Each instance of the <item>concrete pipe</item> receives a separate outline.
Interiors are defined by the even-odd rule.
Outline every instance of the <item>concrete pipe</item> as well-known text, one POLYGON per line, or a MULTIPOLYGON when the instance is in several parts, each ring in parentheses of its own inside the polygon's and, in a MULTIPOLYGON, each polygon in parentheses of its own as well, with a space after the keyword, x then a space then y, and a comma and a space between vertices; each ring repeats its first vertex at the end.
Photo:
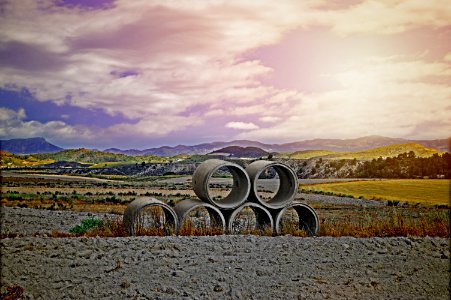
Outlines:
POLYGON ((316 236, 320 228, 319 221, 318 217, 314 209, 307 205, 302 203, 295 202, 285 207, 276 214, 275 219, 275 229, 277 234, 280 235, 282 230, 281 229, 281 221, 283 216, 289 208, 293 208, 298 215, 299 221, 298 228, 305 231, 309 236, 316 236))
POLYGON ((168 233, 175 232, 178 226, 178 222, 177 217, 173 209, 167 204, 161 201, 154 198, 148 197, 140 197, 130 203, 127 207, 124 213, 123 220, 124 227, 126 231, 129 235, 133 236, 137 234, 140 227, 143 226, 142 221, 140 218, 140 214, 143 209, 150 206, 154 206, 161 207, 164 213, 165 218, 163 224, 165 232, 168 233), (172 230, 167 226, 172 227, 172 230))
POLYGON ((279 209, 284 207, 293 202, 296 195, 298 187, 298 182, 296 174, 291 168, 284 164, 277 162, 261 160, 250 163, 246 169, 251 182, 252 190, 249 196, 249 200, 253 202, 259 203, 268 208, 273 209, 279 209), (279 187, 275 195, 267 201, 263 200, 259 194, 258 189, 258 180, 263 171, 271 167, 275 170, 279 177, 280 182, 279 187))
POLYGON ((223 215, 219 209, 212 205, 208 203, 202 202, 198 200, 189 199, 185 199, 180 201, 175 205, 174 210, 179 220, 179 224, 177 229, 177 233, 179 233, 181 227, 182 227, 185 220, 189 213, 194 210, 200 208, 205 208, 207 211, 209 216, 212 223, 219 227, 222 233, 224 233, 226 225, 225 219, 223 215))
POLYGON ((222 209, 233 209, 239 206, 246 201, 250 191, 250 184, 249 177, 244 169, 239 165, 229 162, 217 159, 211 159, 203 162, 197 167, 193 175, 193 180, 192 180, 194 192, 202 201, 210 203, 222 209), (224 198, 220 200, 215 199, 210 195, 209 188, 209 183, 212 175, 222 167, 226 167, 229 170, 233 177, 233 184, 230 193, 224 198))
POLYGON ((246 203, 232 211, 223 211, 226 218, 227 226, 228 233, 234 234, 236 231, 236 227, 239 220, 235 220, 243 209, 248 208, 252 209, 253 213, 255 214, 256 220, 255 228, 258 230, 265 230, 267 227, 272 235, 274 224, 273 219, 270 212, 266 208, 259 204, 251 202, 246 202, 246 203))

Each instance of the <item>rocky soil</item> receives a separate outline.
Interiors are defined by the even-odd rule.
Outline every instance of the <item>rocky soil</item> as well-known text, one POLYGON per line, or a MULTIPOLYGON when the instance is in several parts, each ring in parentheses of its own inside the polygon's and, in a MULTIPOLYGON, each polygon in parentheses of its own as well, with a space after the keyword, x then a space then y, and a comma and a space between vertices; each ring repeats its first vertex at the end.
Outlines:
POLYGON ((449 239, 437 238, 374 238, 366 239, 321 237, 317 238, 235 236, 197 237, 63 238, 50 238, 42 235, 54 229, 65 231, 89 215, 76 213, 2 208, 2 233, 14 232, 26 234, 18 238, 5 238, 0 241, 2 294, 10 286, 17 285, 23 288, 24 295, 33 299, 269 299, 450 299, 450 268, 449 239), (32 236, 39 231, 41 236, 32 236))

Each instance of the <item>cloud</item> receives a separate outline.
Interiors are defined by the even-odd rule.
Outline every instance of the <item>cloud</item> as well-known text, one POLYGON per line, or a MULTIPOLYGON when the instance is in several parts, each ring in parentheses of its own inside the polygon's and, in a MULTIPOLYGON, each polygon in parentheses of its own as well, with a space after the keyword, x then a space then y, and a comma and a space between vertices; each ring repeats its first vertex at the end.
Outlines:
POLYGON ((450 25, 451 15, 451 8, 447 0, 434 0, 425 2, 421 0, 397 1, 386 0, 384 1, 363 1, 346 9, 329 11, 320 17, 320 23, 331 26, 333 31, 343 35, 358 33, 364 33, 393 34, 403 32, 424 26, 437 28, 450 25))
POLYGON ((376 134, 388 136, 424 139, 447 138, 451 129, 451 109, 448 102, 451 97, 451 87, 449 83, 451 79, 451 65, 417 60, 402 60, 391 58, 385 59, 370 60, 358 68, 330 75, 339 78, 342 84, 342 88, 337 90, 309 95, 300 96, 298 103, 292 107, 289 116, 272 126, 241 133, 235 138, 252 139, 283 142, 301 139, 338 137, 347 138, 376 134))
POLYGON ((77 126, 69 125, 62 121, 51 121, 47 122, 29 121, 25 121, 26 112, 23 108, 16 111, 0 107, 0 138, 5 139, 19 137, 24 138, 40 136, 47 137, 57 144, 69 147, 74 147, 94 145, 97 147, 117 147, 123 144, 142 144, 143 139, 150 143, 154 140, 173 132, 183 130, 189 127, 189 124, 200 124, 192 117, 176 117, 169 120, 164 116, 142 119, 137 124, 121 123, 105 128, 100 128, 84 126, 77 126))
MULTIPOLYGON (((440 111, 450 92, 445 81, 449 80, 449 52, 441 62, 422 62, 420 58, 377 58, 332 70, 326 69, 305 71, 329 76, 339 83, 341 87, 308 94, 298 89, 289 90, 278 88, 270 82, 276 67, 268 67, 260 58, 246 59, 247 55, 260 48, 279 43, 287 33, 300 29, 323 28, 341 36, 358 35, 392 35, 423 28, 442 28, 451 25, 451 6, 445 1, 358 1, 337 5, 328 1, 286 1, 279 3, 272 1, 136 1, 118 0, 103 9, 85 9, 78 7, 55 6, 53 0, 4 1, 0 23, 0 61, 3 70, 0 74, 0 88, 19 91, 26 87, 38 101, 47 101, 85 108, 101 109, 112 115, 119 114, 138 121, 133 124, 122 123, 100 130, 94 126, 70 126, 63 122, 47 122, 25 121, 16 114, 2 131, 8 136, 32 133, 51 136, 66 135, 65 141, 106 144, 115 138, 161 137, 195 127, 202 129, 206 119, 216 117, 228 128, 247 130, 240 135, 260 139, 274 139, 309 136, 355 135, 375 130, 393 135, 419 132, 420 124, 431 124, 432 110, 440 111), (416 116, 415 120, 407 120, 408 114, 416 116), (266 126, 261 128, 254 123, 264 122, 266 126), (234 118, 247 122, 231 122, 234 118), (421 110, 427 117, 414 110, 421 110)), ((327 52, 335 49, 327 49, 311 59, 319 61, 327 57, 327 52)))
POLYGON ((228 122, 226 125, 227 128, 229 128, 243 130, 250 130, 257 129, 260 127, 253 123, 239 122, 228 122))
POLYGON ((263 122, 271 123, 275 123, 279 121, 280 121, 281 118, 280 117, 270 116, 264 116, 265 117, 261 117, 259 120, 263 122))

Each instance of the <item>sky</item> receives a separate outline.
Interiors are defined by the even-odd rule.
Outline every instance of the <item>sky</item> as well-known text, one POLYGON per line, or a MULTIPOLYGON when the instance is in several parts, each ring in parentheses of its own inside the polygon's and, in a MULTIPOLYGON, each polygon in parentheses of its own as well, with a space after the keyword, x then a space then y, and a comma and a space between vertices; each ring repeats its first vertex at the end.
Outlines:
POLYGON ((0 0, 0 139, 43 137, 61 147, 141 149, 160 146, 246 139, 270 143, 280 143, 319 138, 354 138, 371 135, 418 139, 449 138, 451 130, 451 6, 448 0, 314 1, 230 0, 226 1, 188 0, 103 0, 99 1, 79 0, 0 0))

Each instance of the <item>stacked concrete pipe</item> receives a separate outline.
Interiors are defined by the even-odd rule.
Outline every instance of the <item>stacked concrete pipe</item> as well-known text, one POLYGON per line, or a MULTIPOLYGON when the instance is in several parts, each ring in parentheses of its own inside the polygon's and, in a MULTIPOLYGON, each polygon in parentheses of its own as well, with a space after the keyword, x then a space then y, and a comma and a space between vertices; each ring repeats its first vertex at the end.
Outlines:
POLYGON ((256 227, 261 230, 268 229, 277 235, 281 234, 281 219, 288 209, 293 208, 299 218, 299 229, 303 230, 310 236, 315 236, 319 230, 318 218, 314 209, 305 204, 293 202, 297 192, 298 186, 297 176, 291 168, 284 164, 277 162, 261 160, 249 164, 246 169, 234 163, 217 159, 210 159, 200 164, 193 174, 193 190, 200 200, 187 199, 179 201, 173 208, 162 202, 153 198, 140 198, 129 204, 124 214, 124 224, 127 231, 130 235, 135 235, 136 222, 141 210, 148 206, 154 205, 162 207, 169 224, 174 226, 176 234, 178 233, 189 213, 197 208, 206 208, 210 218, 216 225, 221 227, 223 232, 234 233, 234 223, 237 217, 244 208, 251 208, 256 218, 256 227), (224 199, 218 200, 211 196, 209 189, 209 183, 213 174, 221 168, 226 168, 232 175, 233 184, 230 192, 224 199), (263 200, 258 191, 258 179, 263 172, 272 167, 278 175, 280 180, 279 188, 273 197, 267 201, 263 200))

